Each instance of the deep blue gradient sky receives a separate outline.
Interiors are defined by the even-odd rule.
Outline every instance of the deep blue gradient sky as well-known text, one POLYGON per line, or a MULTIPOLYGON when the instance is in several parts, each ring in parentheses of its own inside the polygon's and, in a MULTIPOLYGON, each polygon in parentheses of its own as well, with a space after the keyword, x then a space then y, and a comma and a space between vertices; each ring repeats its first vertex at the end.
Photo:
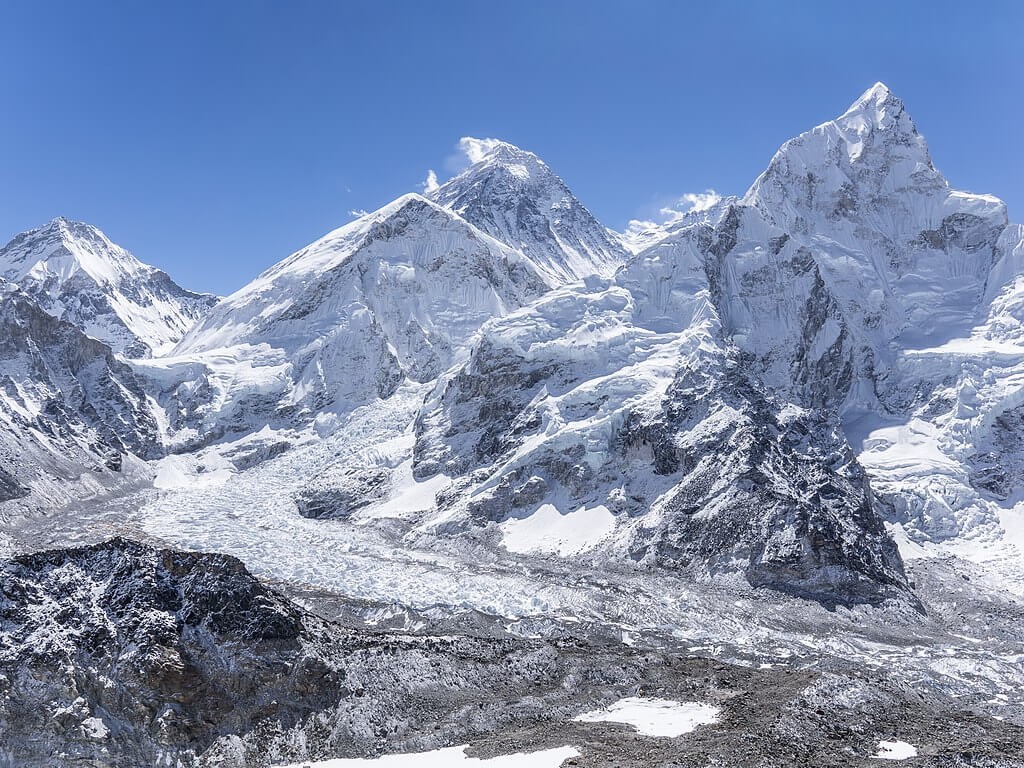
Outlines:
POLYGON ((956 187, 1002 196, 1016 221, 1024 220, 1024 64, 1019 36, 1024 23, 1024 2, 898 2, 618 2, 562 0, 515 2, 261 2, 66 2, 11 0, 0 4, 0 240, 60 215, 92 222, 145 261, 159 265, 186 287, 226 294, 302 245, 350 219, 350 209, 372 209, 419 185, 431 167, 444 179, 461 135, 501 137, 541 155, 605 224, 621 229, 630 218, 647 217, 685 192, 743 193, 785 139, 839 114, 864 90, 880 79, 902 97, 929 142, 935 163, 956 187))

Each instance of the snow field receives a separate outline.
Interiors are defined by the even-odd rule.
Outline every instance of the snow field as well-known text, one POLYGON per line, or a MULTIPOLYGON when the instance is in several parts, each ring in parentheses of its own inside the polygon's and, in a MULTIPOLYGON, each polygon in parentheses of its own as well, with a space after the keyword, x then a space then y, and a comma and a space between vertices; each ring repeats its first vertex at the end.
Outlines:
POLYGON ((874 759, 879 759, 899 761, 909 759, 918 756, 918 751, 916 747, 904 741, 895 740, 893 741, 887 741, 883 740, 878 743, 878 751, 871 757, 874 759))
POLYGON ((693 702, 679 702, 657 698, 628 697, 615 702, 604 709, 587 712, 573 718, 579 722, 595 723, 602 722, 624 723, 632 726, 641 734, 654 737, 677 737, 691 732, 701 725, 713 724, 718 721, 721 711, 719 707, 703 703, 693 702))

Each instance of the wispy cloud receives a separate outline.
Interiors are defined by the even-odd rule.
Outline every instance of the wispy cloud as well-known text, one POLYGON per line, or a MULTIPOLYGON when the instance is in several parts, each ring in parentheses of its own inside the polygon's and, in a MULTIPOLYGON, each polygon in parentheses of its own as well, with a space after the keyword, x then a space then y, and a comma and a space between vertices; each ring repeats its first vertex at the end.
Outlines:
POLYGON ((623 234, 628 242, 638 246, 657 238, 656 230, 676 222, 688 216, 710 210, 724 198, 713 189, 707 189, 703 192, 689 192, 674 198, 667 204, 654 205, 643 212, 647 217, 630 220, 623 234))
POLYGON ((672 223, 688 215, 709 210, 723 199, 722 195, 712 189, 707 189, 702 192, 688 192, 672 199, 667 203, 656 204, 643 211, 646 217, 630 220, 628 227, 629 231, 641 231, 672 223))
POLYGON ((683 194, 679 199, 672 204, 660 209, 660 212, 668 221, 682 215, 704 211, 710 209, 722 199, 721 195, 712 189, 708 189, 703 192, 696 193, 692 192, 683 194))
POLYGON ((475 163, 480 161, 490 152, 502 143, 500 140, 492 138, 479 139, 471 137, 462 137, 459 142, 459 149, 466 157, 470 163, 475 163))
POLYGON ((433 169, 429 169, 425 180, 421 184, 421 188, 425 194, 430 194, 439 188, 438 177, 433 169))
POLYGON ((491 151, 502 143, 500 139, 486 138, 462 137, 457 144, 456 151, 446 157, 442 166, 445 172, 452 176, 459 174, 470 165, 480 161, 491 151))
POLYGON ((367 211, 360 209, 354 209, 348 211, 349 215, 355 218, 360 218, 367 215, 368 213, 367 211))

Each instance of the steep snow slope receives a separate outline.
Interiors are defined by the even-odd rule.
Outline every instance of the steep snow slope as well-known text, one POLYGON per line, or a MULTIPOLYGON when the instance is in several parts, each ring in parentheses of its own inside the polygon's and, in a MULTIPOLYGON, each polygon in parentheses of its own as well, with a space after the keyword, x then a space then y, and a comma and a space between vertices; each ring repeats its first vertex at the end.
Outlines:
POLYGON ((473 164, 430 194, 431 199, 454 211, 481 230, 525 254, 549 280, 555 284, 574 281, 589 275, 609 275, 626 260, 628 254, 616 236, 599 223, 575 197, 562 180, 537 156, 505 142, 494 139, 462 138, 461 145, 473 164))
POLYGON ((137 363, 138 369, 163 382, 160 400, 166 411, 168 430, 192 438, 260 428, 267 423, 298 425, 318 418, 318 426, 330 429, 331 416, 393 393, 403 381, 428 382, 451 364, 474 332, 489 318, 518 307, 552 287, 527 258, 476 229, 455 214, 413 193, 329 234, 280 263, 225 300, 184 338, 170 357, 137 363))
POLYGON ((58 318, 73 323, 90 336, 104 342, 117 352, 130 357, 143 357, 168 351, 216 300, 213 296, 192 293, 177 286, 164 272, 142 263, 131 254, 113 243, 99 230, 87 224, 57 218, 42 227, 19 234, 0 250, 0 276, 17 284, 46 311, 58 318))

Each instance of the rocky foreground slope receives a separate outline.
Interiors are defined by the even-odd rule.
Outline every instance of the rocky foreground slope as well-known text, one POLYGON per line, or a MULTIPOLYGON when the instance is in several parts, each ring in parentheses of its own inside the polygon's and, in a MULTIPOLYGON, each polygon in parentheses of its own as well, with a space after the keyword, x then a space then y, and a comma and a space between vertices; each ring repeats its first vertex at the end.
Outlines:
POLYGON ((0 601, 0 766, 26 768, 65 766, 262 766, 318 757, 418 750, 471 740, 478 756, 575 744, 578 766, 855 765, 875 754, 879 742, 896 737, 918 745, 924 766, 1022 766, 1024 730, 959 708, 958 702, 932 692, 925 700, 876 672, 851 669, 820 672, 740 667, 666 651, 644 650, 566 635, 548 640, 399 634, 352 629, 315 617, 255 580, 237 560, 222 555, 160 550, 117 539, 87 548, 40 552, 3 562, 0 601), (572 721, 577 714, 637 692, 711 704, 723 710, 719 722, 682 738, 639 737, 624 726, 572 721))

